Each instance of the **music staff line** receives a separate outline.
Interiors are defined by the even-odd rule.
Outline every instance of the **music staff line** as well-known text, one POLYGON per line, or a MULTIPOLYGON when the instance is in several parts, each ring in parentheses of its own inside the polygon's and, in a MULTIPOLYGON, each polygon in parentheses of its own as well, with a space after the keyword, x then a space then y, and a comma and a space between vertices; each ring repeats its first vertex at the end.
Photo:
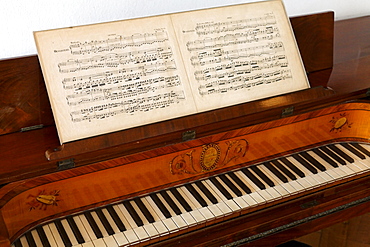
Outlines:
POLYGON ((232 91, 236 91, 253 87, 265 84, 269 84, 281 81, 292 77, 291 70, 276 70, 276 71, 265 73, 261 73, 251 76, 243 77, 245 76, 239 76, 234 78, 223 80, 219 80, 204 84, 198 86, 198 91, 201 96, 212 94, 223 94, 232 91))
POLYGON ((157 109, 161 109, 166 108, 174 104, 177 104, 185 99, 185 92, 181 91, 172 91, 167 93, 159 94, 152 96, 145 97, 118 102, 104 104, 82 109, 78 111, 71 112, 70 114, 72 122, 90 121, 94 119, 103 119, 121 114, 132 114, 139 111, 146 112, 151 111, 157 109))
POLYGON ((172 88, 181 85, 181 82, 179 76, 175 76, 163 77, 159 77, 122 85, 118 86, 112 86, 111 87, 112 83, 105 84, 105 83, 98 84, 98 86, 93 88, 89 86, 84 88, 79 88, 72 93, 66 96, 67 101, 69 105, 80 105, 86 103, 93 102, 110 100, 111 101, 118 100, 124 98, 135 97, 152 92, 166 88, 172 88))
POLYGON ((264 26, 276 24, 276 20, 273 13, 266 13, 263 17, 259 17, 239 20, 235 20, 222 22, 218 22, 214 23, 215 22, 197 23, 195 28, 196 34, 200 36, 203 35, 233 31, 254 28, 256 28, 260 26, 264 26))
POLYGON ((269 62, 262 60, 242 61, 238 61, 213 67, 208 68, 203 70, 195 71, 194 74, 196 80, 201 81, 206 81, 213 78, 219 78, 232 77, 241 75, 245 74, 249 74, 255 71, 259 71, 265 69, 277 68, 281 68, 288 67, 288 62, 285 55, 275 56, 275 59, 269 62))
POLYGON ((204 49, 217 48, 233 45, 240 45, 253 43, 257 43, 261 40, 272 40, 275 38, 280 36, 280 34, 279 33, 273 34, 269 34, 264 36, 262 35, 251 35, 243 33, 238 33, 234 34, 228 34, 221 36, 213 38, 208 37, 204 39, 186 42, 187 50, 191 52, 204 49))
POLYGON ((128 68, 123 68, 118 70, 108 71, 100 73, 74 77, 65 78, 62 80, 63 88, 66 89, 71 89, 80 87, 86 84, 92 86, 96 86, 103 81, 104 83, 113 82, 117 83, 124 82, 128 82, 141 79, 141 77, 149 75, 155 73, 162 73, 168 71, 177 69, 175 62, 172 60, 165 62, 157 62, 153 64, 139 66, 128 68))
POLYGON ((58 63, 59 73, 67 73, 85 70, 108 67, 111 68, 116 68, 121 65, 138 64, 158 61, 171 59, 173 55, 171 47, 159 47, 157 48, 148 49, 137 51, 132 51, 124 53, 112 53, 104 55, 100 55, 94 56, 90 58, 78 59, 70 59, 64 62, 58 63))
POLYGON ((94 53, 106 52, 110 52, 119 49, 124 49, 128 47, 139 47, 145 45, 150 45, 156 43, 160 43, 168 41, 168 35, 166 30, 159 30, 152 33, 139 33, 127 36, 118 35, 114 34, 112 35, 108 35, 108 38, 103 40, 94 40, 82 42, 78 41, 74 41, 69 45, 68 49, 64 49, 54 50, 54 53, 69 51, 73 55, 82 55, 94 53))
POLYGON ((209 64, 215 63, 219 63, 225 61, 229 61, 236 60, 240 58, 258 57, 266 55, 271 55, 268 57, 262 58, 268 60, 270 58, 274 59, 277 53, 284 51, 284 46, 280 41, 275 43, 270 43, 266 45, 257 46, 245 48, 230 50, 225 50, 221 48, 210 50, 212 51, 205 51, 199 52, 196 56, 192 56, 190 59, 192 66, 203 66, 209 64))

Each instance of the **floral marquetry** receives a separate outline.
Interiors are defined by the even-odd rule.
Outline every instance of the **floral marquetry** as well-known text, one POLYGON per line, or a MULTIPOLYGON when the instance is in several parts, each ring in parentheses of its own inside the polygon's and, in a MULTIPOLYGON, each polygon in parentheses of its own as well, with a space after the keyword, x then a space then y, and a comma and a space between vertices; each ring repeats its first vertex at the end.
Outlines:
POLYGON ((235 140, 218 143, 210 143, 197 148, 187 152, 185 152, 174 157, 170 162, 170 171, 173 175, 178 174, 196 174, 201 173, 208 172, 221 167, 225 166, 231 162, 231 161, 245 157, 245 155, 248 149, 248 142, 244 139, 235 140))

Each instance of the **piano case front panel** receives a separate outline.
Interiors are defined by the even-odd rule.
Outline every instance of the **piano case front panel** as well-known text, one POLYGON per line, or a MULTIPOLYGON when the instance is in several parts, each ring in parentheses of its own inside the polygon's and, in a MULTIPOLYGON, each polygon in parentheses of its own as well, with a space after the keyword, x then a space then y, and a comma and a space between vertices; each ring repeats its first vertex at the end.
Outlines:
MULTIPOLYGON (((370 130, 368 126, 368 120, 370 116, 370 104, 363 102, 341 104, 303 114, 223 133, 213 135, 199 139, 97 163, 90 165, 43 176, 7 185, 2 190, 1 200, 2 214, 5 226, 12 240, 31 227, 44 221, 54 218, 106 204, 181 184, 217 174, 224 171, 247 166, 319 145, 341 141, 356 141, 367 142, 370 136, 370 130), (39 200, 40 195, 47 197, 54 196, 53 203, 46 203, 39 200)), ((269 206, 288 199, 288 198, 272 202, 269 206)), ((289 196, 290 200, 299 195, 289 196)), ((308 195, 311 191, 303 193, 308 195)))

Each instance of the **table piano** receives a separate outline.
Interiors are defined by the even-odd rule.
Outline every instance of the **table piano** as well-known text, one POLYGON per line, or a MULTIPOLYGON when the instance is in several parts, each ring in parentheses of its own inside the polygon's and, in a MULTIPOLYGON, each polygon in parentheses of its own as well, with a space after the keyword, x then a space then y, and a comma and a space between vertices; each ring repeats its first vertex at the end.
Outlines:
POLYGON ((0 163, 0 246, 142 246, 273 246, 370 211, 370 130, 369 71, 365 69, 370 59, 365 48, 350 54, 348 59, 341 61, 345 47, 340 38, 352 39, 351 45, 370 39, 363 30, 370 22, 368 17, 334 23, 334 12, 290 18, 311 86, 310 89, 126 130, 60 145, 58 139, 37 56, 31 56, 0 61, 0 163), (333 52, 339 62, 333 63, 333 52), (333 50, 334 36, 336 45, 333 50))

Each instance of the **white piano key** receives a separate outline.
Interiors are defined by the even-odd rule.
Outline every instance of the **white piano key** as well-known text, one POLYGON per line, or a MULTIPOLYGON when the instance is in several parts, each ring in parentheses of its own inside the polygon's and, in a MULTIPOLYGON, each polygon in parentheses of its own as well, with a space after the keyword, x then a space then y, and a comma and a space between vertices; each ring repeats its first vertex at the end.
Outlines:
MULTIPOLYGON (((125 225, 127 229, 126 223, 132 230, 132 228, 133 228, 137 227, 136 223, 127 210, 123 204, 118 204, 112 207, 116 208, 115 207, 119 208, 120 212, 121 210, 121 215, 125 216, 120 220, 122 220, 124 219, 125 220, 126 224, 125 225)), ((123 222, 125 222, 123 221, 121 221, 123 222)))
POLYGON ((156 204, 152 199, 150 196, 146 196, 145 198, 147 201, 151 206, 155 213, 156 214, 152 216, 154 217, 158 217, 167 229, 169 233, 178 231, 177 225, 175 224, 171 218, 166 218, 156 204))
MULTIPOLYGON (((154 221, 153 225, 156 229, 160 236, 166 235, 168 234, 168 230, 153 208, 153 205, 150 205, 150 203, 148 201, 149 196, 146 196, 142 198, 143 205, 144 204, 153 217, 154 221)), ((154 205, 154 202, 153 203, 154 205)))
MULTIPOLYGON (((123 214, 121 210, 119 209, 118 205, 112 205, 113 208, 124 225, 126 229, 123 233, 123 234, 127 241, 131 244, 135 244, 139 242, 139 240, 136 234, 132 229, 132 227, 129 223, 126 218, 123 214)), ((117 242, 125 242, 125 239, 121 238, 120 234, 119 233, 115 235, 117 242)))
POLYGON ((72 230, 69 225, 66 219, 62 219, 61 222, 62 225, 67 234, 68 237, 72 245, 75 246, 79 244, 76 239, 73 232, 72 231, 72 230))
POLYGON ((193 210, 189 212, 193 217, 197 223, 197 224, 201 224, 202 223, 206 220, 205 218, 193 203, 183 191, 181 188, 181 187, 177 188, 176 189, 179 193, 189 205, 192 209, 193 210))
POLYGON ((319 186, 326 184, 328 181, 321 177, 319 172, 316 174, 315 174, 310 171, 291 156, 287 156, 286 159, 287 159, 303 172, 305 173, 306 177, 310 177, 309 176, 317 181, 319 186))
POLYGON ((107 246, 102 238, 98 238, 100 239, 96 239, 92 241, 93 245, 96 247, 110 247, 108 246, 107 246))
MULTIPOLYGON (((241 209, 235 201, 231 199, 232 200, 227 199, 222 193, 210 180, 206 179, 207 180, 204 180, 209 188, 210 191, 213 191, 212 195, 213 194, 218 200, 220 204, 220 200, 221 201, 228 206, 229 210, 228 210, 231 214, 230 209, 232 212, 236 212, 241 210, 241 209)), ((228 189, 221 179, 220 179, 216 177, 216 178, 220 183, 231 195, 232 196, 236 198, 237 197, 232 191, 228 190, 228 189)))
POLYGON ((172 193, 172 192, 168 190, 167 192, 170 197, 176 205, 180 210, 182 214, 180 215, 189 227, 195 226, 197 223, 197 222, 191 214, 185 210, 181 204, 172 193))
POLYGON ((111 247, 117 247, 119 246, 117 242, 116 241, 113 236, 106 236, 108 237, 104 237, 103 239, 106 246, 111 247))
POLYGON ((94 242, 86 242, 82 244, 82 247, 95 247, 93 243, 94 242))
MULTIPOLYGON (((368 166, 363 164, 361 161, 361 159, 356 156, 344 147, 340 145, 335 145, 336 147, 349 156, 354 159, 354 163, 349 163, 351 166, 355 166, 358 167, 359 171, 359 173, 363 173, 368 171, 368 166)), ((347 163, 349 162, 345 162, 347 163)))
POLYGON ((335 168, 329 164, 328 163, 328 162, 323 159, 318 155, 315 152, 311 151, 306 152, 309 154, 315 159, 322 165, 326 168, 326 170, 325 172, 331 176, 333 181, 339 180, 340 179, 344 176, 346 176, 343 171, 339 168, 340 169, 335 168))
POLYGON ((41 240, 36 230, 32 230, 31 232, 31 236, 32 235, 35 242, 36 246, 41 246, 43 245, 41 240))
POLYGON ((210 210, 206 207, 202 207, 199 203, 188 190, 184 187, 179 187, 179 188, 182 192, 187 197, 194 207, 195 208, 199 211, 199 213, 203 216, 206 221, 210 221, 214 219, 215 217, 210 210))
POLYGON ((131 201, 131 204, 136 212, 138 214, 144 225, 142 226, 147 233, 147 234, 149 238, 153 238, 157 236, 159 236, 159 234, 158 232, 152 224, 148 222, 148 221, 144 215, 135 202, 136 201, 131 201))
POLYGON ((259 166, 260 170, 264 172, 264 174, 272 180, 275 184, 274 188, 280 195, 280 197, 285 197, 290 195, 288 188, 291 188, 291 186, 289 183, 285 183, 283 182, 274 174, 265 166, 262 164, 260 165, 259 166))
POLYGON ((73 218, 83 238, 86 242, 91 240, 88 233, 87 232, 79 216, 74 216, 73 218))
POLYGON ((119 233, 120 231, 118 227, 111 216, 106 208, 102 208, 102 212, 106 218, 112 228, 112 229, 114 232, 115 233, 119 233))
POLYGON ((80 219, 89 237, 90 241, 97 239, 97 238, 94 232, 91 227, 86 218, 83 214, 81 214, 77 216, 80 218, 80 219))
MULTIPOLYGON (((270 193, 270 191, 269 191, 271 187, 270 187, 261 179, 258 180, 265 185, 266 189, 262 190, 255 185, 243 172, 241 172, 245 177, 245 178, 249 183, 254 185, 256 189, 256 192, 262 196, 265 200, 267 203, 274 200, 274 198, 270 193)), ((251 170, 253 169, 249 169, 250 172, 257 178, 259 178, 260 177, 251 170)))
POLYGON ((109 235, 106 230, 104 226, 100 220, 96 212, 95 211, 91 211, 91 215, 96 223, 103 236, 104 237, 109 236, 109 235))
POLYGON ((22 245, 22 247, 29 247, 29 245, 25 236, 24 234, 21 238, 20 236, 20 241, 22 245))
MULTIPOLYGON (((257 203, 257 205, 266 203, 266 199, 260 194, 258 193, 258 189, 260 192, 260 189, 251 181, 249 179, 244 173, 239 170, 240 171, 235 171, 234 174, 239 177, 240 180, 244 183, 251 189, 252 193, 249 194, 252 199, 257 203)), ((249 205, 254 205, 252 201, 247 203, 251 204, 249 205)), ((264 194, 263 192, 262 194, 264 194)))
POLYGON ((233 199, 241 209, 244 209, 249 207, 250 205, 245 199, 244 195, 246 195, 246 194, 242 188, 240 188, 238 184, 234 182, 232 178, 227 174, 224 175, 234 184, 234 185, 242 194, 242 196, 239 196, 239 197, 233 193, 232 194, 234 198, 233 199))
POLYGON ((170 213, 171 214, 171 218, 176 225, 179 230, 186 229, 188 226, 184 220, 183 220, 181 216, 176 215, 176 214, 168 204, 159 192, 157 195, 158 197, 166 208, 170 213))
POLYGON ((116 211, 119 216, 121 220, 124 224, 127 230, 124 233, 126 237, 130 243, 138 243, 136 242, 141 241, 144 239, 149 239, 149 237, 144 229, 137 227, 135 222, 132 218, 129 213, 123 205, 124 204, 120 204, 112 206, 114 207, 112 208, 117 209, 116 211))
POLYGON ((64 245, 63 240, 62 240, 58 231, 54 223, 52 222, 48 224, 49 227, 51 232, 58 247, 63 247, 64 245))
POLYGON ((58 246, 56 242, 55 241, 54 236, 53 236, 51 231, 48 225, 46 225, 42 226, 43 229, 51 247, 56 247, 58 246))
MULTIPOLYGON (((217 204, 213 204, 215 205, 219 208, 224 216, 231 214, 233 212, 231 208, 226 204, 226 201, 223 201, 218 198, 218 202, 217 204)), ((207 179, 202 181, 201 181, 206 188, 217 198, 217 195, 212 189, 209 185, 209 183, 213 183, 207 179)))
POLYGON ((208 199, 204 193, 197 187, 199 186, 193 186, 193 187, 199 194, 204 200, 207 204, 208 205, 207 208, 214 216, 216 218, 222 218, 224 216, 221 210, 208 199))
POLYGON ((113 236, 116 241, 119 247, 120 246, 125 246, 130 244, 130 243, 127 239, 124 233, 122 232, 118 232, 120 233, 115 233, 113 236))

